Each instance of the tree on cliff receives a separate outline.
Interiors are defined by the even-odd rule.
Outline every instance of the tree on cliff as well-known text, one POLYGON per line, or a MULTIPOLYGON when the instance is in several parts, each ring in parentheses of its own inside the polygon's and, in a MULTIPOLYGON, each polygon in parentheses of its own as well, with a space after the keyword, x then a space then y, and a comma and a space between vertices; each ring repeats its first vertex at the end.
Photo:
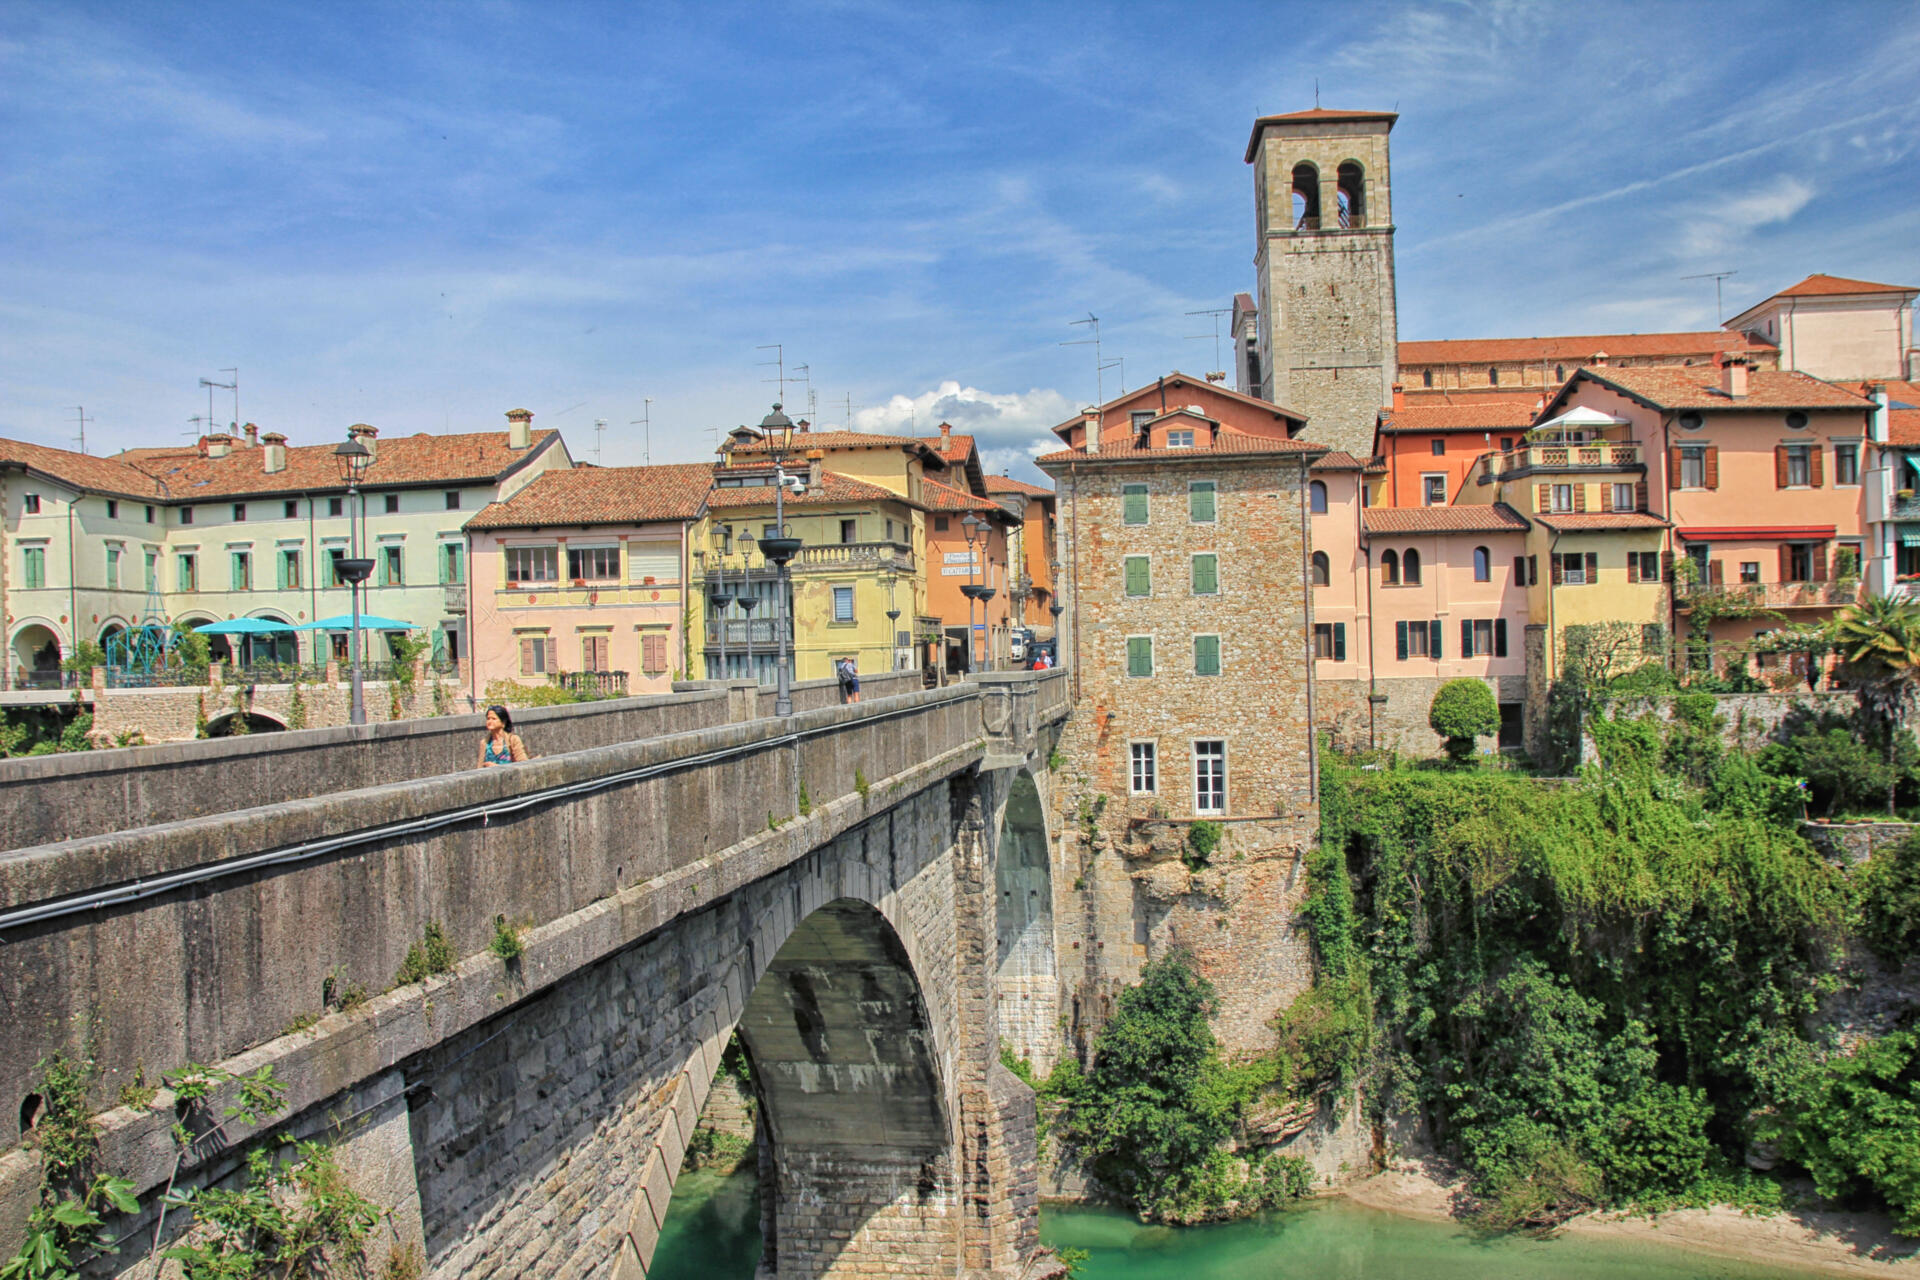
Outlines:
POLYGON ((1477 679, 1459 678, 1448 682, 1436 692, 1430 705, 1429 722, 1434 731, 1446 739, 1445 750, 1454 763, 1465 763, 1473 753, 1476 737, 1496 734, 1500 728, 1499 710, 1492 693, 1485 683, 1477 679))
MULTIPOLYGON (((1834 621, 1834 630, 1864 716, 1881 727, 1890 773, 1895 762, 1900 731, 1920 693, 1920 609, 1912 601, 1877 595, 1847 610, 1834 621)), ((1895 810, 1895 781, 1888 782, 1886 807, 1891 815, 1895 810)))

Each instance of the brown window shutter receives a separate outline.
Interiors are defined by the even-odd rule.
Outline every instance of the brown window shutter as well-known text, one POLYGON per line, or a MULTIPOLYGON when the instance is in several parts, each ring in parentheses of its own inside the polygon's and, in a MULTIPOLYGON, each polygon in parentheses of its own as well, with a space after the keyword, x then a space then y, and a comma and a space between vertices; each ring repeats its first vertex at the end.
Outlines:
POLYGON ((1629 583, 1636 583, 1640 581, 1638 553, 1629 553, 1627 558, 1628 578, 1629 583))
POLYGON ((1527 565, 1527 585, 1537 585, 1538 581, 1537 564, 1537 555, 1530 554, 1526 557, 1527 565))
POLYGON ((534 641, 530 638, 523 638, 520 643, 520 670, 523 675, 533 674, 534 657, 532 648, 534 641))
POLYGON ((544 640, 546 665, 548 673, 558 671, 557 654, 557 638, 548 637, 544 640))
POLYGON ((1613 497, 1613 484, 1604 482, 1600 487, 1601 509, 1602 513, 1609 513, 1614 510, 1613 497))
POLYGON ((1809 471, 1811 487, 1817 488, 1823 487, 1824 475, 1824 448, 1816 444, 1810 448, 1810 466, 1809 471))
POLYGON ((1557 585, 1561 584, 1563 580, 1563 568, 1560 556, 1554 553, 1550 557, 1550 574, 1552 584, 1557 585))
POLYGON ((1716 446, 1709 446, 1704 451, 1704 487, 1710 490, 1716 490, 1719 486, 1718 450, 1716 446))
POLYGON ((1722 585, 1725 580, 1725 560, 1716 559, 1709 562, 1709 584, 1714 585, 1722 585))
POLYGON ((1663 582, 1671 583, 1674 578, 1673 552, 1664 550, 1661 554, 1661 573, 1663 582))
POLYGON ((1597 553, 1588 551, 1585 555, 1585 575, 1587 585, 1597 585, 1597 553))
POLYGON ((1537 484, 1537 502, 1536 511, 1544 513, 1551 511, 1551 486, 1547 484, 1537 484))
POLYGON ((1636 483, 1636 490, 1635 497, 1636 505, 1635 510, 1643 513, 1649 510, 1648 491, 1648 483, 1643 479, 1636 483))
POLYGON ((1586 499, 1587 485, 1583 484, 1572 485, 1573 508, 1575 513, 1585 513, 1587 506, 1586 499))
POLYGON ((1787 544, 1781 543, 1778 552, 1778 581, 1784 583, 1792 581, 1791 572, 1791 550, 1787 544))
POLYGON ((1817 582, 1823 582, 1827 580, 1828 557, 1826 543, 1816 543, 1810 548, 1811 572, 1811 580, 1817 582))
POLYGON ((1527 584, 1526 564, 1524 556, 1515 556, 1513 564, 1513 580, 1516 585, 1523 586, 1527 584))
POLYGON ((1788 452, 1786 446, 1775 446, 1776 478, 1776 488, 1785 489, 1789 483, 1789 471, 1788 452))
POLYGON ((1681 450, 1677 445, 1667 449, 1667 486, 1669 490, 1676 489, 1680 486, 1681 461, 1681 450))

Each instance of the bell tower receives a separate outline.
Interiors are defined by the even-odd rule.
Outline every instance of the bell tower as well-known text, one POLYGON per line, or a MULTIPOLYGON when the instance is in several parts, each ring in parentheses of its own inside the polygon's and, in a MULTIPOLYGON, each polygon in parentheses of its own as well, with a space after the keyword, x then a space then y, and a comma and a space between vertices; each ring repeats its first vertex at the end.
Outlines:
POLYGON ((1254 394, 1300 412, 1309 420, 1302 436, 1362 458, 1371 455, 1377 410, 1390 404, 1397 375, 1397 327, 1388 138, 1396 113, 1314 109, 1256 119, 1245 157, 1255 167, 1258 381, 1254 394))

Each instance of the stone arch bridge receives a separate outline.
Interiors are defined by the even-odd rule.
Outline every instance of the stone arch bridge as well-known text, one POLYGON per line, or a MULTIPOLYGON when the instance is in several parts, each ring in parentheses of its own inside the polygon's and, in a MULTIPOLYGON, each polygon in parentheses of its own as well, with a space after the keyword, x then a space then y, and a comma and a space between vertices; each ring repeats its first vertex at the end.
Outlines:
POLYGON ((0 768, 0 804, 53 806, 12 821, 37 842, 0 855, 0 1144, 0 1243, 7 1253, 40 1189, 39 1163, 22 1129, 41 1113, 39 1062, 90 1041, 99 1060, 100 1165, 134 1178, 147 1211, 112 1225, 135 1266, 176 1159, 169 1094, 121 1106, 123 1087, 198 1062, 245 1074, 271 1064, 288 1086, 289 1111, 266 1130, 231 1122, 190 1149, 179 1177, 189 1187, 231 1178, 250 1144, 326 1131, 356 1185, 392 1211, 368 1257, 374 1272, 392 1249, 418 1244, 432 1276, 644 1277, 693 1125, 730 1034, 739 1033, 763 1108, 763 1275, 1020 1276, 1037 1253, 1033 1099, 998 1060, 1001 1039, 1034 1051, 1057 1021, 1046 802, 1049 753, 1070 705, 1063 671, 996 676, 770 720, 725 688, 545 713, 537 740, 586 745, 507 769, 461 768, 478 735, 468 721, 274 735, 270 749, 216 741, 145 749, 146 769, 29 761, 31 788, 10 790, 0 768), (390 988, 404 956, 434 923, 454 944, 451 971, 390 988), (342 785, 339 753, 388 763, 385 785, 342 785), (247 809, 208 798, 212 779, 240 780, 247 809), (523 950, 506 960, 488 944, 515 929, 523 950), (134 811, 158 824, 117 830, 134 811))

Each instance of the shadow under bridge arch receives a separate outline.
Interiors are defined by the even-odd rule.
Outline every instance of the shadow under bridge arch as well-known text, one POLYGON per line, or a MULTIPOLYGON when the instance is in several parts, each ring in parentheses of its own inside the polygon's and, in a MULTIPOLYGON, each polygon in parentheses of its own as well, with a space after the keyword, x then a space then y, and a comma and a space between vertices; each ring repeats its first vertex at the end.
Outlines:
POLYGON ((1023 768, 1015 773, 1003 812, 995 860, 996 914, 996 978, 1000 1038, 1018 1055, 1043 1072, 1050 1070, 1059 1038, 1055 1028, 1059 1007, 1051 868, 1044 810, 1033 775, 1023 768))
POLYGON ((802 921, 773 957, 748 998, 737 1026, 764 1115, 762 1174, 762 1275, 809 1277, 837 1273, 864 1259, 883 1265, 912 1259, 912 1274, 952 1274, 958 1265, 961 1216, 947 1084, 919 978, 900 936, 875 907, 854 898, 830 900, 802 921))

